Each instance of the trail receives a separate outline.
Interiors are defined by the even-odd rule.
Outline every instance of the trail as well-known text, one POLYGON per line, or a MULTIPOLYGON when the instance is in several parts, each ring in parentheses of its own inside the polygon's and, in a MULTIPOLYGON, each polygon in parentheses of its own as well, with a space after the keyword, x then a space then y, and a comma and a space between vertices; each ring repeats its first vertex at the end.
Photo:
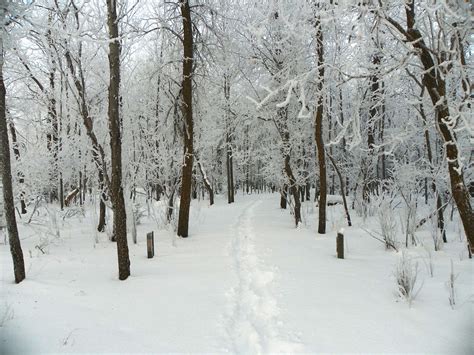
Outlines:
POLYGON ((301 345, 288 342, 279 334, 277 326, 282 323, 278 320, 279 311, 277 303, 272 294, 271 285, 275 275, 269 267, 265 267, 257 254, 255 246, 255 235, 252 223, 252 218, 255 209, 262 201, 257 201, 252 203, 242 212, 233 228, 233 239, 231 243, 230 252, 233 259, 234 270, 237 275, 237 285, 229 292, 229 300, 231 304, 231 313, 228 319, 227 331, 231 345, 230 351, 237 353, 246 353, 259 354, 273 352, 288 352, 301 351, 301 345))

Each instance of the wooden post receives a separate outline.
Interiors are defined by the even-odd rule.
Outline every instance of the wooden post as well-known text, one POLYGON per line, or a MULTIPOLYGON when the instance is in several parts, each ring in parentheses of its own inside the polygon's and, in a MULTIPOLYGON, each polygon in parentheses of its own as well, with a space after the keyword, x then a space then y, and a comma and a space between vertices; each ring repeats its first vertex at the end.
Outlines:
POLYGON ((153 258, 154 256, 154 231, 147 233, 147 254, 148 258, 153 258))
POLYGON ((342 259, 344 259, 344 238, 343 229, 341 229, 337 234, 336 242, 337 258, 342 259))

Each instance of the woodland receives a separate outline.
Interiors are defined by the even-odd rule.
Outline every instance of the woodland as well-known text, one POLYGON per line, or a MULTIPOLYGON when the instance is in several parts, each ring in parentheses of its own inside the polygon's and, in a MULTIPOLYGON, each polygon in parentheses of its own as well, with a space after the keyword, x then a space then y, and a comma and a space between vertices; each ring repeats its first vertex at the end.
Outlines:
MULTIPOLYGON (((169 0, 0 0, 0 168, 2 176, 0 212, 2 283, 0 317, 0 347, 8 353, 36 351, 133 351, 266 353, 336 351, 407 351, 467 353, 473 350, 472 338, 474 223, 474 132, 473 89, 474 7, 465 0, 169 0), (107 347, 87 347, 80 340, 81 327, 72 325, 56 346, 34 325, 23 326, 35 319, 27 298, 42 297, 50 285, 66 284, 65 273, 88 269, 74 279, 92 277, 78 292, 90 293, 100 279, 109 286, 102 295, 125 292, 131 298, 148 290, 140 278, 145 272, 158 297, 165 284, 170 296, 187 292, 197 295, 188 302, 215 302, 224 321, 208 320, 211 308, 190 320, 183 316, 177 323, 190 323, 189 340, 181 349, 174 337, 146 346, 149 336, 133 333, 134 342, 121 348, 112 336, 107 347), (367 325, 361 318, 376 307, 396 314, 395 327, 411 324, 418 301, 421 322, 414 335, 429 329, 419 348, 415 339, 401 341, 352 339, 349 327, 341 332, 351 339, 336 346, 316 337, 304 320, 304 310, 325 308, 323 300, 291 310, 305 292, 326 292, 335 313, 338 301, 344 304, 344 284, 354 287, 355 304, 361 291, 359 312, 347 327, 367 325), (390 280, 381 289, 395 288, 395 296, 383 293, 384 304, 379 304, 343 275, 351 272, 357 280, 390 280), (24 329, 42 339, 37 348, 17 348, 13 339, 24 329), (205 271, 217 273, 224 285, 200 289, 197 281, 208 282, 205 271), (225 333, 216 344, 198 331, 212 331, 215 322, 225 333), (162 278, 162 267, 174 278, 187 273, 182 289, 162 278), (447 323, 455 325, 439 343, 429 343, 447 323), (303 329, 300 336, 291 336, 290 328, 303 329), (215 257, 222 261, 211 268, 207 263, 215 257), (310 285, 305 283, 322 282, 325 291, 310 285), (154 230, 154 245, 144 237, 154 230), (190 258, 185 265, 178 262, 177 256, 190 258), (393 300, 408 304, 401 311, 393 300), (83 258, 87 264, 69 264, 83 258), (440 318, 432 318, 442 306, 440 318), (235 311, 224 312, 225 304, 235 311), (286 325, 273 326, 277 319, 286 325), (156 244, 156 256, 149 254, 156 244)), ((72 298, 65 309, 74 309, 78 324, 81 316, 72 298)), ((65 289, 58 288, 58 302, 67 301, 65 289)), ((327 339, 338 339, 337 329, 328 330, 327 339)), ((129 298, 115 304, 125 313, 129 298)), ((139 313, 148 319, 146 310, 154 301, 150 300, 139 313)), ((158 323, 166 307, 153 315, 158 323)), ((160 327, 172 329, 164 319, 160 327)))

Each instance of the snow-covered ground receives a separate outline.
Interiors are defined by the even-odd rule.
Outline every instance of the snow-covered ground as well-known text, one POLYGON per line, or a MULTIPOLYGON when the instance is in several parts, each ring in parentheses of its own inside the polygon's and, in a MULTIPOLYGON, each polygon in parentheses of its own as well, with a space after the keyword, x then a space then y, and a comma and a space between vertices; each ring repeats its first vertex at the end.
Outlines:
POLYGON ((60 236, 54 235, 51 219, 33 220, 30 225, 19 222, 28 278, 18 286, 14 284, 8 246, 0 244, 1 279, 0 284, 0 353, 81 352, 166 352, 235 353, 250 354, 278 352, 294 353, 299 352, 409 352, 467 354, 474 352, 473 293, 473 261, 467 258, 464 244, 459 241, 458 227, 451 225, 447 242, 441 251, 432 252, 434 275, 429 277, 426 246, 432 249, 427 226, 416 235, 426 244, 408 249, 413 262, 418 262, 420 291, 411 306, 397 296, 394 270, 401 253, 390 251, 360 228, 377 229, 370 218, 364 222, 353 214, 355 227, 345 228, 346 260, 337 259, 335 255, 335 232, 345 224, 341 205, 329 207, 328 233, 323 236, 316 233, 316 210, 309 201, 303 205, 304 224, 295 230, 289 211, 279 210, 279 194, 238 195, 235 204, 229 205, 219 197, 212 208, 204 201, 193 201, 190 238, 178 240, 171 231, 157 229, 158 218, 144 217, 138 227, 138 245, 129 241, 132 275, 126 282, 117 280, 116 246, 102 233, 97 241, 91 212, 64 219, 57 217, 60 236), (455 286, 455 307, 450 307, 447 284, 452 260, 456 277, 455 286), (147 260, 145 234, 155 230, 155 258, 147 260))

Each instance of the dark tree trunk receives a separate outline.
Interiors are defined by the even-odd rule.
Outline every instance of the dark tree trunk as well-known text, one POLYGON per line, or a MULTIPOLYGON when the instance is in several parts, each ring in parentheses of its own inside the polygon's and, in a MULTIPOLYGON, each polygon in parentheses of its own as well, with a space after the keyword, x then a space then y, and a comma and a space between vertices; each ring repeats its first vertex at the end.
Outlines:
POLYGON ((83 203, 85 203, 85 199, 87 187, 87 177, 86 170, 84 167, 83 180, 83 189, 81 193, 82 195, 82 199, 83 203))
MULTIPOLYGON (((280 132, 283 144, 282 149, 282 153, 284 161, 283 169, 287 177, 288 185, 284 184, 287 189, 285 195, 287 198, 288 191, 292 195, 294 202, 294 215, 296 228, 301 221, 301 203, 296 179, 292 170, 291 163, 291 154, 290 135, 287 123, 288 117, 288 111, 286 107, 278 109, 277 115, 279 124, 276 125, 280 132)), ((260 171, 258 171, 258 175, 260 175, 260 171)), ((286 200, 285 202, 285 209, 286 207, 286 200)), ((260 169, 260 166, 257 167, 260 169)))
POLYGON ((172 219, 174 208, 174 196, 176 188, 173 188, 170 194, 168 201, 167 212, 166 217, 167 215, 167 220, 169 223, 172 219))
MULTIPOLYGON (((432 175, 432 182, 431 187, 433 192, 436 197, 437 219, 438 224, 438 228, 440 231, 444 242, 446 243, 447 241, 446 233, 444 225, 444 210, 441 205, 443 205, 441 195, 438 191, 435 181, 434 176, 434 161, 432 152, 429 132, 427 126, 424 133, 425 141, 427 152, 428 160, 430 164, 430 168, 432 175)), ((424 109, 423 104, 420 104, 420 114, 425 125, 427 124, 427 118, 424 109)), ((421 97, 422 99, 425 89, 423 86, 421 93, 421 97)))
MULTIPOLYGON (((328 140, 331 141, 332 139, 332 132, 333 128, 332 117, 334 111, 333 108, 333 101, 332 94, 331 90, 329 90, 328 117, 328 140)), ((334 169, 331 169, 330 177, 330 181, 329 194, 334 196, 335 192, 335 176, 334 169)), ((329 145, 329 155, 332 156, 333 154, 333 145, 329 145)))
POLYGON ((417 49, 417 53, 425 70, 423 74, 422 81, 428 92, 436 113, 437 125, 444 143, 451 186, 451 192, 459 212, 464 229, 471 251, 474 251, 474 213, 471 206, 468 190, 465 184, 461 166, 459 160, 459 152, 454 131, 449 128, 447 123, 451 118, 446 95, 446 83, 444 78, 446 73, 439 72, 445 69, 436 66, 431 52, 428 48, 419 30, 415 28, 415 1, 407 1, 405 5, 407 28, 406 30, 396 21, 389 17, 386 19, 417 49))
POLYGON ((226 135, 226 162, 227 184, 227 190, 228 202, 229 204, 234 202, 234 198, 233 177, 233 170, 232 151, 230 139, 228 132, 226 135))
POLYGON ((178 226, 177 234, 183 238, 188 237, 190 205, 191 199, 192 172, 193 168, 193 124, 192 92, 193 60, 193 35, 190 6, 188 0, 184 0, 180 2, 181 13, 183 24, 183 55, 182 104, 181 108, 184 119, 184 165, 182 169, 180 204, 178 226))
POLYGON ((198 183, 196 178, 196 174, 195 170, 193 170, 192 185, 192 199, 197 199, 198 195, 198 183))
MULTIPOLYGON (((60 173, 59 182, 59 193, 60 207, 62 211, 64 208, 64 187, 63 182, 62 173, 60 173)), ((81 204, 82 206, 82 194, 80 189, 79 188, 79 192, 81 204)))
MULTIPOLYGON (((6 221, 9 239, 10 249, 13 261, 15 282, 18 283, 25 279, 25 271, 23 255, 16 221, 15 212, 13 191, 12 182, 10 154, 8 131, 8 127, 6 117, 6 90, 3 77, 3 59, 4 61, 3 39, 0 34, 0 140, 1 144, 0 165, 0 170, 2 175, 3 193, 4 204, 6 221)), ((3 21, 3 16, 0 17, 3 21)))
POLYGON ((340 184, 340 188, 341 194, 343 200, 343 204, 345 212, 348 225, 348 226, 352 226, 352 224, 348 206, 345 194, 345 190, 344 181, 343 177, 339 169, 336 164, 335 160, 333 158, 329 153, 328 156, 338 176, 340 184))
POLYGON ((105 192, 105 188, 103 180, 103 174, 101 170, 99 170, 99 188, 100 192, 99 211, 99 217, 97 229, 100 232, 104 232, 106 223, 105 221, 106 215, 106 206, 105 201, 107 200, 107 196, 105 192))
POLYGON ((104 232, 106 208, 105 203, 107 199, 105 192, 105 186, 109 184, 105 163, 105 153, 103 147, 99 142, 93 128, 93 122, 91 116, 90 116, 86 98, 86 93, 84 85, 85 81, 81 67, 80 57, 78 63, 79 69, 79 73, 76 72, 76 66, 75 66, 70 52, 66 49, 64 56, 78 94, 79 104, 79 110, 82 117, 83 123, 86 129, 86 133, 90 139, 92 144, 92 158, 98 170, 98 179, 99 191, 101 191, 100 203, 100 212, 97 230, 100 232, 104 232))
POLYGON ((290 163, 290 156, 289 151, 286 155, 285 153, 284 169, 289 181, 289 189, 294 201, 294 216, 296 228, 301 221, 301 203, 298 188, 290 163))
MULTIPOLYGON (((385 122, 386 110, 385 99, 383 99, 382 104, 381 110, 380 127, 379 133, 380 141, 382 144, 380 157, 379 161, 380 163, 378 166, 378 171, 380 171, 379 178, 380 176, 380 180, 384 181, 387 177, 386 166, 386 158, 384 140, 385 122)), ((384 83, 382 80, 381 84, 382 88, 381 97, 384 98, 384 83)))
POLYGON ((378 73, 381 59, 379 55, 374 55, 372 59, 372 63, 374 66, 374 72, 370 79, 371 83, 370 89, 371 93, 371 103, 369 111, 369 118, 367 124, 367 144, 368 146, 367 169, 363 183, 363 197, 365 201, 370 201, 370 195, 374 193, 377 188, 377 165, 378 159, 375 147, 375 124, 378 117, 379 109, 380 87, 380 79, 378 73))
POLYGON ((199 160, 198 164, 203 180, 203 182, 209 194, 210 204, 211 205, 215 204, 214 203, 214 192, 210 182, 209 181, 206 173, 200 161, 199 160))
POLYGON ((227 186, 228 202, 229 204, 234 202, 234 189, 233 166, 233 162, 232 141, 230 123, 230 86, 229 80, 227 75, 224 75, 224 95, 226 103, 225 123, 226 127, 226 162, 227 182, 227 186))
MULTIPOLYGON (((49 124, 47 136, 47 147, 52 156, 53 161, 52 170, 50 173, 50 197, 51 201, 60 200, 58 194, 59 173, 58 170, 58 153, 59 147, 58 142, 59 140, 58 135, 59 129, 58 114, 56 105, 55 90, 55 82, 56 66, 53 54, 53 41, 51 31, 49 28, 46 34, 48 44, 49 54, 51 61, 51 67, 49 73, 49 82, 48 103, 48 118, 49 124)), ((47 21, 51 22, 51 18, 47 21)))
MULTIPOLYGON (((341 125, 344 125, 344 109, 343 104, 342 89, 339 89, 339 99, 340 115, 341 125)), ((344 136, 342 139, 342 148, 344 156, 348 155, 347 154, 346 142, 346 138, 344 136)), ((346 174, 345 188, 346 186, 345 192, 346 196, 349 196, 349 178, 346 174)))
POLYGON ((306 201, 310 201, 311 197, 310 195, 311 185, 309 181, 307 183, 306 181, 305 194, 306 196, 305 197, 306 201))
MULTIPOLYGON (((12 139, 12 143, 14 155, 16 160, 19 161, 21 157, 20 154, 15 127, 12 120, 9 125, 11 135, 12 139)), ((25 214, 27 213, 25 200, 24 195, 25 197, 25 193, 22 188, 20 195, 20 202, 21 214, 25 214)), ((19 182, 23 188, 24 181, 24 175, 21 171, 18 173, 19 177, 19 182)))
POLYGON ((284 184, 280 192, 281 196, 280 197, 280 208, 282 209, 286 209, 287 207, 287 201, 288 189, 288 185, 284 184))
POLYGON ((250 174, 250 152, 249 131, 249 126, 248 123, 245 127, 245 143, 246 159, 246 163, 244 168, 245 170, 245 190, 248 195, 249 193, 249 188, 250 180, 249 182, 250 174))
POLYGON ((114 212, 113 225, 113 230, 117 243, 118 264, 119 272, 119 280, 126 280, 130 274, 130 264, 127 238, 126 215, 124 198, 122 184, 122 159, 121 146, 120 111, 120 46, 118 28, 118 23, 115 0, 107 0, 108 14, 109 48, 109 60, 110 80, 108 94, 108 112, 111 154, 111 173, 110 194, 114 212))
POLYGON ((79 184, 79 198, 80 204, 82 207, 84 200, 83 202, 83 197, 82 192, 84 187, 83 187, 82 170, 79 171, 79 176, 78 180, 79 184))
POLYGON ((324 72, 324 57, 323 36, 321 20, 318 16, 316 19, 316 40, 318 60, 318 99, 317 108, 315 116, 315 138, 317 150, 319 169, 319 214, 318 233, 325 234, 326 230, 326 211, 327 189, 327 177, 325 155, 325 151, 323 139, 323 108, 324 96, 323 92, 324 72))

